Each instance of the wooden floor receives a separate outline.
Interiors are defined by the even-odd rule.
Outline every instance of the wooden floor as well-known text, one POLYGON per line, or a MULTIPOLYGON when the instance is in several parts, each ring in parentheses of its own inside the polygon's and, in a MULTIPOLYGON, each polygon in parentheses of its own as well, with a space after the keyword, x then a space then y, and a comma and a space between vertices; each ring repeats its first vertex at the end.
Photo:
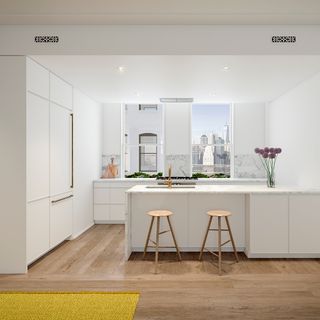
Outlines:
POLYGON ((241 253, 239 263, 234 264, 232 255, 228 253, 224 255, 228 263, 225 267, 226 274, 220 277, 217 274, 217 268, 213 265, 211 256, 205 254, 203 263, 197 260, 199 254, 191 253, 182 253, 183 262, 178 262, 174 253, 160 254, 159 274, 154 274, 153 255, 149 254, 144 262, 141 253, 133 254, 129 262, 124 260, 124 228, 120 225, 97 225, 75 240, 66 242, 62 245, 30 267, 28 275, 0 275, 0 290, 54 291, 61 290, 75 291, 82 290, 117 291, 133 291, 141 293, 135 319, 278 319, 320 319, 320 259, 310 259, 291 260, 287 259, 266 260, 249 260, 241 253))

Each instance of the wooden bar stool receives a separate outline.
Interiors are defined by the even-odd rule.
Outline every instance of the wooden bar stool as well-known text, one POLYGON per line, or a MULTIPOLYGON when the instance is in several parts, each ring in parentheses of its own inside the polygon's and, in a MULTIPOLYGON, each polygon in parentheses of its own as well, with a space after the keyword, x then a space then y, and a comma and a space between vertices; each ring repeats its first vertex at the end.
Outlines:
POLYGON ((235 257, 237 262, 239 262, 239 260, 234 241, 228 217, 231 216, 231 212, 227 211, 219 210, 212 210, 207 212, 209 216, 209 221, 207 229, 205 235, 200 253, 199 260, 201 260, 202 259, 203 251, 206 250, 215 256, 218 257, 218 262, 219 274, 220 276, 222 271, 221 264, 222 266, 221 247, 230 242, 232 243, 232 245, 234 252, 235 257), (206 248, 205 247, 207 238, 209 231, 218 231, 218 254, 217 254, 206 248), (221 233, 222 231, 227 231, 229 234, 230 238, 227 242, 221 243, 221 233), (213 217, 218 217, 218 229, 210 229, 213 217), (224 217, 227 225, 227 229, 222 229, 221 226, 221 218, 224 217))
POLYGON ((147 215, 151 216, 151 221, 146 241, 144 249, 144 252, 143 257, 144 259, 147 251, 147 248, 155 248, 155 273, 156 271, 157 273, 159 248, 176 248, 177 256, 178 254, 178 258, 181 262, 181 257, 180 253, 175 236, 170 219, 170 217, 173 213, 173 212, 166 210, 153 210, 155 211, 151 211, 147 212, 147 215), (169 232, 171 232, 174 244, 174 246, 160 246, 159 243, 159 237, 162 233, 163 234, 169 232), (160 218, 162 217, 166 217, 168 222, 169 228, 169 230, 161 231, 160 230, 160 218), (151 240, 150 237, 153 226, 154 221, 155 217, 157 219, 156 226, 156 241, 151 240), (149 245, 150 240, 153 244, 154 245, 149 245))

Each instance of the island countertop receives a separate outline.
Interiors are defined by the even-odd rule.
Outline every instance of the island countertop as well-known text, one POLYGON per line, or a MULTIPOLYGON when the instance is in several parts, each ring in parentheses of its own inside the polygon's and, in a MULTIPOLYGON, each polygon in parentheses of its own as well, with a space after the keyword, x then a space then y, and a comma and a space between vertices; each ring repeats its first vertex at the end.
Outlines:
POLYGON ((160 194, 158 193, 167 194, 176 193, 181 194, 198 193, 202 193, 243 194, 299 194, 320 194, 320 188, 304 188, 285 186, 280 186, 273 188, 269 188, 264 185, 196 185, 191 187, 189 186, 183 186, 175 185, 171 188, 164 186, 152 185, 154 186, 146 185, 137 185, 127 190, 127 193, 145 193, 160 194))

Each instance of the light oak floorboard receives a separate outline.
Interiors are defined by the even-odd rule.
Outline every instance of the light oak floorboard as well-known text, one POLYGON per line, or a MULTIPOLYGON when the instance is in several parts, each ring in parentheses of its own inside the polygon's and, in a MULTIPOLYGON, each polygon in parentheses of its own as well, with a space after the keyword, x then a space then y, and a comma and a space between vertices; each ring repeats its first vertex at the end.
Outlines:
POLYGON ((224 265, 225 272, 221 278, 210 254, 204 254, 202 262, 198 261, 199 253, 182 253, 182 262, 177 261, 175 253, 159 253, 159 274, 154 274, 154 255, 150 252, 143 261, 141 253, 133 253, 129 262, 124 259, 124 227, 120 225, 96 225, 75 240, 66 242, 32 265, 27 275, 0 275, 0 291, 98 291, 132 291, 141 293, 136 313, 135 319, 253 319, 320 319, 320 259, 247 259, 243 253, 239 255, 240 263, 234 263, 233 253, 223 253, 223 258, 228 264, 224 265))

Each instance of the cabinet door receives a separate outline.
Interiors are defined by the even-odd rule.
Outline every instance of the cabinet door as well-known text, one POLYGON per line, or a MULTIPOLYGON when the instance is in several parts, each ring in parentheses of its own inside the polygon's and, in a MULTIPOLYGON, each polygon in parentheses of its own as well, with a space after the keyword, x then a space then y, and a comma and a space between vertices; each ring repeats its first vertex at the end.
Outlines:
POLYGON ((288 195, 275 195, 267 194, 265 195, 251 195, 250 220, 250 253, 257 254, 269 254, 288 253, 288 195))
POLYGON ((27 200, 30 201, 49 196, 49 177, 50 173, 49 164, 50 138, 49 102, 46 100, 28 92, 27 97, 27 200))
POLYGON ((118 204, 110 204, 109 207, 109 217, 111 222, 113 221, 120 222, 118 223, 126 221, 125 220, 125 217, 126 205, 118 204))
POLYGON ((49 198, 40 200, 27 204, 27 262, 28 264, 35 260, 48 251, 50 247, 49 230, 50 226, 49 213, 49 198))
POLYGON ((320 195, 290 195, 290 218, 289 233, 290 237, 289 243, 290 253, 301 254, 305 254, 320 253, 320 234, 319 230, 320 222, 320 195))
POLYGON ((47 99, 49 99, 49 71, 31 59, 27 57, 27 90, 37 94, 47 99))
POLYGON ((69 109, 70 110, 72 110, 73 106, 73 91, 72 86, 60 78, 55 75, 51 73, 50 74, 50 100, 56 103, 69 109))
POLYGON ((51 185, 51 196, 53 196, 65 193, 72 189, 72 119, 72 115, 69 110, 52 103, 51 104, 50 109, 51 139, 51 177, 50 181, 51 185))
POLYGON ((72 234, 73 201, 71 195, 64 195, 57 198, 51 199, 50 218, 50 246, 51 248, 57 245, 63 241, 67 238, 72 234))

